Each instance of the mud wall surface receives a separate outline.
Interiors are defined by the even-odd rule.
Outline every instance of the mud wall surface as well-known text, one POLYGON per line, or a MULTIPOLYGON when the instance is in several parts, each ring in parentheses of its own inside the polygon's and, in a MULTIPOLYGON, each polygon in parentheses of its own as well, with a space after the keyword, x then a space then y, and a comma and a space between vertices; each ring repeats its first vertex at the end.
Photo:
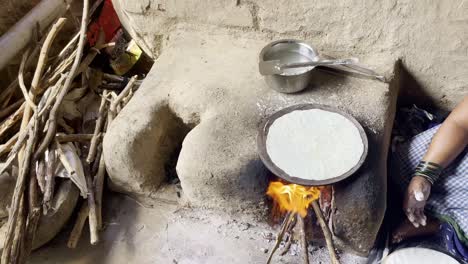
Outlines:
POLYGON ((202 27, 206 24, 229 28, 239 28, 244 30, 271 34, 271 38, 288 37, 300 38, 308 41, 324 53, 340 56, 355 56, 360 57, 387 56, 401 57, 404 65, 412 80, 403 85, 402 91, 415 96, 427 96, 440 106, 451 109, 467 92, 468 75, 466 71, 468 64, 468 1, 457 1, 445 0, 437 1, 385 0, 379 1, 335 0, 330 1, 310 0, 298 0, 294 1, 280 0, 207 0, 203 1, 187 0, 137 0, 133 1, 113 0, 119 15, 132 35, 152 56, 157 57, 163 50, 165 39, 177 23, 189 23, 202 27))

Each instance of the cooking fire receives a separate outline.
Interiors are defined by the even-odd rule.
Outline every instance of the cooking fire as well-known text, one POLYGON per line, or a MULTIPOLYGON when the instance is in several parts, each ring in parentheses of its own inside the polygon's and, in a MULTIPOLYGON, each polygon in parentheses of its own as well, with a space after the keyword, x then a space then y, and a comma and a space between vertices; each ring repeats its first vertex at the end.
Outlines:
POLYGON ((279 232, 274 246, 270 253, 267 263, 269 263, 282 240, 285 233, 288 232, 291 234, 281 255, 285 254, 288 251, 292 241, 293 229, 296 223, 299 225, 299 241, 300 241, 303 254, 303 262, 307 264, 309 263, 307 246, 308 247, 306 232, 306 227, 303 219, 308 215, 309 207, 312 204, 313 209, 323 231, 330 254, 332 264, 338 264, 339 262, 333 244, 331 233, 326 223, 318 202, 317 202, 320 197, 321 188, 316 186, 308 187, 297 184, 285 184, 280 181, 275 181, 270 183, 266 194, 273 199, 273 203, 274 209, 276 206, 280 213, 284 213, 285 216, 279 232))
MULTIPOLYGON (((332 264, 339 264, 333 243, 333 237, 319 205, 318 200, 324 187, 318 186, 329 186, 351 176, 363 164, 367 154, 368 143, 366 135, 361 125, 350 115, 332 107, 310 104, 304 104, 285 108, 275 113, 268 118, 260 129, 257 141, 260 157, 268 169, 283 181, 274 181, 270 183, 267 193, 273 200, 279 212, 286 215, 280 229, 274 246, 270 253, 267 263, 269 263, 287 231, 289 235, 297 223, 299 232, 299 239, 302 249, 304 263, 309 263, 305 223, 304 219, 308 214, 311 204, 325 238, 332 264)), ((286 253, 292 240, 290 237, 282 253, 286 253)))

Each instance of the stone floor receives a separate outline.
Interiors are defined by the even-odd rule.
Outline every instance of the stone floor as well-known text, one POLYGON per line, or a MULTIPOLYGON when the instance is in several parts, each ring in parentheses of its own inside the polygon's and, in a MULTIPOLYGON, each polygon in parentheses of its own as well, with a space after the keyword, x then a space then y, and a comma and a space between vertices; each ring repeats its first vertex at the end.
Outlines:
MULTIPOLYGON (((224 212, 197 208, 181 207, 174 198, 166 199, 154 204, 153 208, 148 208, 123 195, 112 194, 107 200, 105 211, 105 220, 106 228, 102 235, 102 242, 96 246, 90 246, 87 228, 77 248, 73 250, 66 247, 66 243, 70 230, 65 230, 56 238, 48 244, 34 252, 29 263, 38 264, 43 264, 67 263, 71 264, 100 263, 104 264, 133 263, 203 264, 236 263, 242 264, 249 263, 265 263, 268 256, 268 251, 273 245, 278 226, 271 227, 264 221, 264 217, 247 212, 236 215, 228 214, 224 212)), ((275 256, 272 263, 299 263, 301 259, 301 252, 297 245, 293 244, 289 252, 281 257, 275 256)), ((310 263, 329 263, 327 248, 309 245, 310 263)), ((342 263, 365 263, 365 258, 342 254, 342 263)), ((174 193, 172 186, 162 190, 174 193)))

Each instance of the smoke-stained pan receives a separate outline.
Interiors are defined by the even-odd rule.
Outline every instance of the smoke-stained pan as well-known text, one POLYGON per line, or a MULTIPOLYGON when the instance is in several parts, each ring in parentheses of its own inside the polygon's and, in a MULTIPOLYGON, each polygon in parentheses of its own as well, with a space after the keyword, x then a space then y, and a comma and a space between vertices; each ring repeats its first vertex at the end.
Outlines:
POLYGON ((354 174, 362 165, 365 161, 368 151, 368 140, 365 132, 363 128, 355 118, 349 114, 339 110, 336 108, 329 106, 317 104, 300 104, 285 108, 273 114, 262 123, 257 138, 257 146, 261 160, 269 170, 277 176, 289 182, 307 186, 318 186, 329 185, 343 180, 354 174), (285 115, 294 111, 309 110, 311 109, 318 109, 336 113, 342 115, 353 123, 358 130, 364 147, 363 152, 357 164, 349 170, 343 174, 335 177, 324 180, 309 180, 295 177, 286 173, 272 162, 268 154, 266 146, 266 141, 270 126, 274 123, 275 120, 285 115))

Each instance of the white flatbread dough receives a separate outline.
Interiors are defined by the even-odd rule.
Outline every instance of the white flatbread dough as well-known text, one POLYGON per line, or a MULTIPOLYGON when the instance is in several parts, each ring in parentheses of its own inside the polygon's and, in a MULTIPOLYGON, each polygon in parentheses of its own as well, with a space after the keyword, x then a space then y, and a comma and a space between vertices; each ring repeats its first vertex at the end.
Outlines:
POLYGON ((447 255, 437 251, 429 249, 412 247, 413 248, 406 248, 397 250, 389 255, 384 259, 383 264, 460 264, 457 260, 447 255))
POLYGON ((311 109, 309 110, 297 110, 282 116, 274 121, 270 127, 267 135, 266 146, 268 155, 274 164, 286 173, 291 176, 308 180, 325 180, 339 176, 347 172, 357 164, 361 157, 364 151, 364 146, 358 129, 350 120, 339 114, 318 109, 311 109))

